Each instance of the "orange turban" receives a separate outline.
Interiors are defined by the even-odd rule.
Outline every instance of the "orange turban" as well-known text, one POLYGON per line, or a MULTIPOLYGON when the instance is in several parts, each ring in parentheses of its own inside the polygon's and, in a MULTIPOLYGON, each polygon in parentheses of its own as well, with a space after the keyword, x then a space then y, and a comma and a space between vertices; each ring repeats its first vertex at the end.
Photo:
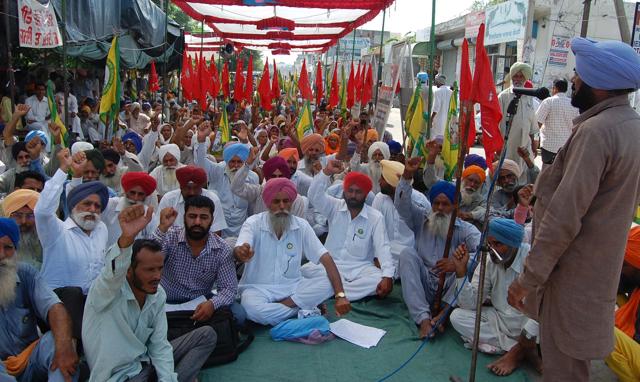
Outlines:
MULTIPOLYGON (((615 326, 622 331, 631 337, 634 338, 637 316, 637 311, 640 304, 640 288, 636 288, 632 293, 628 302, 619 308, 615 313, 615 326)), ((640 226, 636 226, 630 230, 626 247, 624 260, 627 264, 640 269, 640 226)))
POLYGON ((481 167, 474 165, 473 165, 466 167, 462 174, 462 179, 464 179, 473 174, 475 174, 479 176, 482 184, 483 183, 484 183, 486 179, 486 173, 481 167))
POLYGON ((630 230, 626 247, 624 261, 636 268, 640 269, 640 226, 636 226, 630 230))
POLYGON ((377 141, 379 137, 377 130, 371 128, 369 129, 368 129, 366 133, 366 137, 367 141, 374 139, 377 141))
POLYGON ((353 171, 348 173, 345 177, 343 182, 343 186, 345 191, 353 185, 357 186, 363 191, 365 195, 369 193, 373 186, 372 181, 369 176, 360 172, 353 171))
POLYGON ((155 179, 145 172, 127 172, 122 176, 121 180, 121 184, 124 191, 127 192, 133 188, 133 187, 140 186, 148 197, 150 195, 156 190, 157 183, 155 179))
POLYGON ((2 206, 5 216, 8 217, 13 213, 25 206, 27 206, 33 210, 34 210, 36 204, 39 199, 40 194, 36 191, 25 189, 19 189, 7 195, 2 203, 2 206))
POLYGON ((286 148, 279 151, 278 155, 288 161, 288 159, 292 157, 293 156, 295 157, 296 161, 299 161, 299 154, 297 148, 286 148))
POLYGON ((316 146, 321 152, 325 152, 325 143, 323 138, 320 134, 314 133, 304 137, 301 142, 301 147, 304 154, 310 149, 316 146))

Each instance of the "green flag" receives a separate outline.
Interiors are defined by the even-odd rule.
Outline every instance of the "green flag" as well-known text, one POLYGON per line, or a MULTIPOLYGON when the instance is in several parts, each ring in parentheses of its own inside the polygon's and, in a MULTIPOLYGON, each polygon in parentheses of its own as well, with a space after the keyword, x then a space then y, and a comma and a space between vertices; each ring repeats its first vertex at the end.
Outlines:
POLYGON ((107 58, 105 70, 105 78, 99 112, 101 120, 108 129, 109 123, 113 123, 113 132, 118 128, 118 124, 116 120, 120 107, 121 86, 120 77, 120 60, 118 36, 116 35, 113 39, 107 58))

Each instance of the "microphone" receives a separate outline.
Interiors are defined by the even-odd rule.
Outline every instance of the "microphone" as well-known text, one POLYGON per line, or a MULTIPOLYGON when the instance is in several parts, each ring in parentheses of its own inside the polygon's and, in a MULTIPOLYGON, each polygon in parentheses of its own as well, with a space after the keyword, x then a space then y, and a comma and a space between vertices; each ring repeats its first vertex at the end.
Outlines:
POLYGON ((543 87, 535 89, 533 88, 523 88, 515 87, 512 89, 514 94, 519 95, 523 95, 536 97, 541 100, 543 100, 549 97, 549 90, 543 87))

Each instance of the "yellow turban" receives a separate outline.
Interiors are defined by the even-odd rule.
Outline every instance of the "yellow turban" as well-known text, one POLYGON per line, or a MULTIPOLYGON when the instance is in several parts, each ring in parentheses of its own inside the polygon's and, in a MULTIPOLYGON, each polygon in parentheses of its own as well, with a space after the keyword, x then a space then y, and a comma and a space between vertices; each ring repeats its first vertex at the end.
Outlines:
POLYGON ((13 213, 25 206, 27 206, 33 210, 35 207, 40 195, 38 192, 32 190, 24 189, 19 189, 6 196, 4 200, 2 205, 5 216, 8 217, 13 213))
POLYGON ((510 78, 514 78, 512 77, 519 72, 522 72, 525 78, 525 80, 530 80, 532 76, 532 67, 528 64, 521 62, 515 62, 511 67, 509 72, 510 78))
POLYGON ((377 130, 376 130, 372 128, 368 129, 366 133, 366 137, 367 141, 369 141, 373 139, 377 141, 379 137, 377 130))
POLYGON ((387 183, 393 187, 397 187, 399 183, 401 177, 404 172, 404 165, 400 162, 383 159, 380 162, 382 172, 382 176, 387 183))

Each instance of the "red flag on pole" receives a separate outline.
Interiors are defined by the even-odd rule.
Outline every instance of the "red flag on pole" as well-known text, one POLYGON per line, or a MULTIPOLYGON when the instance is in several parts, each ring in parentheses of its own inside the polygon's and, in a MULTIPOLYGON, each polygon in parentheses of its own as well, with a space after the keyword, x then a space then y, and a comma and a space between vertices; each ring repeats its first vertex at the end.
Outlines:
POLYGON ((303 62, 299 80, 298 85, 301 95, 303 99, 311 101, 313 98, 312 92, 311 90, 306 67, 306 59, 304 59, 303 62))
POLYGON ((334 108, 338 105, 339 99, 339 86, 337 72, 337 63, 336 61, 335 65, 332 78, 331 87, 331 91, 329 99, 329 106, 333 108, 334 108))
POLYGON ((361 102, 362 107, 364 108, 372 98, 373 84, 372 66, 370 63, 366 72, 362 93, 361 102))
POLYGON ((322 70, 322 65, 320 60, 318 60, 318 62, 315 81, 316 89, 316 106, 319 106, 323 97, 324 97, 323 81, 322 70))
POLYGON ((467 110, 468 116, 465 116, 464 101, 471 101, 473 82, 469 63, 468 42, 466 38, 465 38, 462 44, 460 82, 460 88, 459 97, 461 102, 460 113, 460 127, 465 122, 466 118, 469 118, 469 126, 467 147, 472 147, 475 141, 475 120, 473 110, 467 110))
POLYGON ((203 54, 202 56, 201 54, 198 71, 200 85, 199 90, 200 90, 198 98, 202 110, 206 110, 207 104, 207 94, 209 87, 209 80, 210 76, 206 65, 206 61, 203 54))
POLYGON ((183 98, 188 100, 192 99, 192 95, 190 83, 192 74, 191 71, 191 66, 190 62, 191 60, 185 52, 183 55, 181 75, 181 84, 182 86, 183 98))
POLYGON ((158 76, 156 70, 155 63, 152 59, 149 77, 149 90, 152 92, 156 92, 160 89, 159 87, 158 76))
POLYGON ((349 77, 347 83, 347 101, 346 103, 347 109, 351 109, 353 107, 354 103, 355 84, 354 71, 354 67, 352 62, 351 65, 351 69, 349 75, 349 77))
POLYGON ((355 102, 357 103, 361 101, 361 99, 363 83, 364 68, 361 68, 361 64, 359 62, 358 65, 354 79, 355 83, 354 88, 355 86, 355 102))
POLYGON ((472 101, 479 103, 481 107, 481 120, 483 139, 483 143, 487 164, 492 165, 494 154, 502 149, 504 141, 499 128, 499 123, 502 118, 502 115, 493 78, 489 60, 484 45, 484 41, 485 25, 481 24, 478 34, 476 45, 476 63, 473 78, 473 84, 471 97, 472 101))
POLYGON ((234 93, 233 97, 236 102, 241 102, 244 97, 245 92, 244 91, 244 83, 243 66, 243 62, 239 55, 236 64, 236 70, 234 84, 234 93))
POLYGON ((281 91, 279 83, 278 73, 276 63, 274 58, 273 63, 273 76, 271 89, 272 93, 272 99, 276 100, 280 100, 281 91))
POLYGON ((199 100, 200 94, 200 89, 199 70, 200 64, 199 56, 196 52, 195 56, 191 71, 192 75, 191 80, 192 100, 199 100))
POLYGON ((249 60, 247 70, 247 76, 245 80, 244 99, 249 103, 253 103, 253 56, 250 52, 249 56, 249 60))
POLYGON ((261 106, 264 110, 271 110, 271 103, 272 95, 270 83, 269 70, 268 60, 265 64, 260 82, 258 86, 258 92, 260 96, 260 100, 261 106))
POLYGON ((209 70, 209 74, 211 78, 211 82, 210 86, 209 91, 212 97, 216 98, 219 95, 220 91, 220 80, 218 70, 212 55, 212 61, 211 59, 209 70))
POLYGON ((222 80, 221 78, 222 86, 222 90, 225 100, 229 98, 230 93, 229 74, 228 64, 226 61, 223 66, 222 73, 222 80))

